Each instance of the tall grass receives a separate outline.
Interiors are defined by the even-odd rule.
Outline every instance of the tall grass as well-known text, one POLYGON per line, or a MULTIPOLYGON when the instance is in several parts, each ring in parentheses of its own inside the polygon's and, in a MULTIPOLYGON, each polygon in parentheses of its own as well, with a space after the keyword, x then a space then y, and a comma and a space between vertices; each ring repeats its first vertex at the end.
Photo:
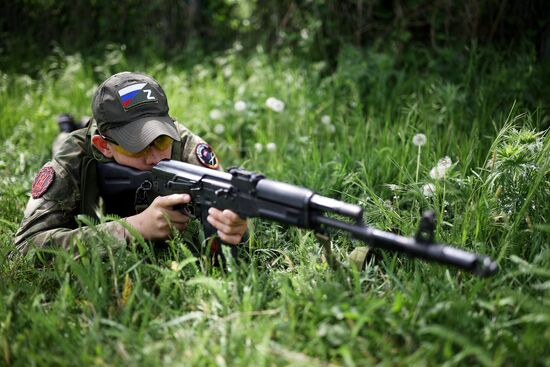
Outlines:
POLYGON ((549 168, 548 105, 524 98, 537 74, 532 55, 522 52, 512 56, 487 49, 441 50, 435 54, 416 49, 397 57, 391 51, 345 49, 335 71, 322 63, 307 64, 287 55, 274 60, 260 50, 248 56, 235 49, 187 67, 154 60, 128 60, 120 48, 111 47, 95 66, 57 49, 41 74, 34 79, 24 75, 1 75, 0 234, 0 363, 7 365, 320 365, 548 365, 550 335, 549 168), (347 254, 358 244, 336 233, 332 238, 335 256, 344 265, 333 271, 322 259, 320 247, 310 232, 259 221, 252 222, 251 239, 243 263, 219 270, 186 248, 184 238, 177 236, 161 249, 141 240, 122 250, 108 234, 98 233, 95 243, 75 243, 83 256, 77 261, 55 248, 37 257, 6 260, 35 173, 50 156, 50 143, 56 134, 54 118, 57 113, 89 114, 90 97, 98 83, 111 73, 127 69, 143 71, 154 75, 166 90, 173 116, 212 144, 226 167, 237 165, 365 207, 365 221, 379 228, 409 235, 414 233, 422 209, 433 208, 437 214, 437 238, 459 247, 497 257, 501 269, 495 277, 483 280, 453 269, 378 251, 361 273, 347 264, 347 254), (279 113, 265 105, 270 96, 285 102, 279 113), (426 134, 427 141, 420 151, 411 141, 416 133, 426 134), (443 156, 452 162, 434 174, 443 156), (234 109, 237 101, 246 102, 245 110, 234 109))

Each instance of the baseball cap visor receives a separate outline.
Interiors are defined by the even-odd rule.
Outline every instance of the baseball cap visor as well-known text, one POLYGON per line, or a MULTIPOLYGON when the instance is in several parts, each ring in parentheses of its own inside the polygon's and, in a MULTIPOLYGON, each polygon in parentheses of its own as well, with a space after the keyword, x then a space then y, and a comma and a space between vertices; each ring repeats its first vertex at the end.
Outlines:
POLYGON ((149 116, 134 121, 118 128, 110 129, 104 133, 113 139, 123 148, 132 153, 136 153, 144 149, 149 145, 157 138, 162 135, 166 135, 177 141, 181 141, 173 120, 168 116, 149 116))

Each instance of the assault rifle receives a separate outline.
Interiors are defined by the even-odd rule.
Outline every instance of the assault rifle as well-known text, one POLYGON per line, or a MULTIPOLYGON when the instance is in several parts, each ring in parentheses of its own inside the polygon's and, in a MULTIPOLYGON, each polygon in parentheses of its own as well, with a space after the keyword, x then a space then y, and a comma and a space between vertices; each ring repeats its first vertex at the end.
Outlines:
MULTIPOLYGON (((488 257, 434 242, 435 219, 433 215, 423 215, 416 237, 406 237, 369 227, 363 224, 363 209, 359 206, 319 195, 309 189, 268 179, 261 174, 236 168, 232 168, 225 172, 172 160, 159 162, 151 171, 140 171, 114 163, 98 164, 100 192, 106 202, 118 207, 125 201, 124 197, 133 198, 133 207, 143 209, 150 204, 155 197, 178 193, 187 193, 193 198, 186 208, 181 208, 187 213, 200 219, 205 228, 205 233, 216 233, 206 220, 209 208, 230 209, 243 218, 261 218, 314 231, 323 234, 330 228, 346 231, 354 238, 367 243, 372 247, 402 252, 410 256, 440 263, 452 265, 481 276, 487 276, 496 272, 497 264, 488 257)), ((116 213, 114 209, 107 208, 107 212, 116 213)))

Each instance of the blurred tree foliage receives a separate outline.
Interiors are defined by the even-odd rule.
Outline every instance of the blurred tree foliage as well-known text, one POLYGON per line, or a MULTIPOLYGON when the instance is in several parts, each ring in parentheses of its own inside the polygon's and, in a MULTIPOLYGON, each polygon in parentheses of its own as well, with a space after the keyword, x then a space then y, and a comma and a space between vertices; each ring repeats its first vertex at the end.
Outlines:
MULTIPOLYGON (((362 47, 377 42, 390 42, 399 49, 411 42, 418 42, 434 47, 450 46, 462 42, 495 43, 508 46, 525 37, 535 39, 541 36, 548 27, 550 5, 547 0, 466 0, 462 1, 446 0, 276 0, 130 0, 113 2, 108 0, 14 0, 2 2, 0 6, 0 59, 48 53, 55 44, 67 51, 76 51, 92 54, 109 43, 124 44, 129 53, 140 54, 151 52, 163 56, 175 55, 183 50, 208 51, 227 48, 236 42, 244 47, 262 45, 269 50, 291 47, 313 59, 335 60, 342 44, 347 44, 362 47)), ((542 45, 544 41, 538 40, 537 44, 542 45)))

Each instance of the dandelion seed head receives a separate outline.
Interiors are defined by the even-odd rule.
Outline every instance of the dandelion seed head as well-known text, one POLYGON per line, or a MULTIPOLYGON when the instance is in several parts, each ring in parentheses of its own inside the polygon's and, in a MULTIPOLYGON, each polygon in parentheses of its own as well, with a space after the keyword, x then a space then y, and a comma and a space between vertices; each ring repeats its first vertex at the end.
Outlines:
POLYGON ((329 125, 331 122, 331 117, 328 115, 323 115, 321 118, 321 122, 326 125, 329 125))
POLYGON ((431 169, 429 174, 432 179, 436 179, 437 180, 441 179, 445 177, 446 169, 442 167, 438 166, 436 166, 431 169))
POLYGON ((452 161, 450 157, 446 156, 444 157, 438 161, 438 166, 443 168, 446 169, 450 168, 452 164, 452 161))
POLYGON ((212 120, 217 120, 221 118, 222 117, 222 113, 221 111, 217 109, 214 109, 210 111, 209 116, 212 120))
POLYGON ((391 191, 396 191, 400 190, 400 186, 399 186, 395 184, 387 184, 383 185, 385 186, 391 191))
POLYGON ((263 151, 263 145, 260 143, 255 143, 254 145, 255 151, 259 153, 263 151))
POLYGON ((279 113, 283 111, 285 107, 285 106, 284 102, 273 97, 269 97, 266 101, 266 106, 275 112, 277 112, 279 113))
POLYGON ((240 112, 244 111, 247 107, 247 106, 246 102, 240 100, 236 102, 235 101, 234 108, 235 110, 239 112, 240 112))
POLYGON ((217 124, 214 128, 214 132, 218 135, 220 135, 224 133, 225 131, 225 126, 222 124, 217 124))
POLYGON ((423 196, 428 197, 433 197, 435 193, 436 188, 434 184, 430 183, 426 184, 424 184, 421 189, 422 193, 423 196))
POLYGON ((419 147, 420 147, 426 144, 427 140, 426 135, 421 133, 414 135, 413 140, 413 144, 419 147))
POLYGON ((179 266, 178 262, 174 261, 172 261, 170 265, 171 270, 175 271, 175 272, 179 270, 179 266))
POLYGON ((276 144, 273 142, 269 142, 271 143, 267 143, 266 146, 267 151, 272 152, 274 152, 276 149, 276 144))
POLYGON ((336 127, 332 124, 328 124, 327 126, 327 130, 330 134, 334 134, 336 131, 336 127))

